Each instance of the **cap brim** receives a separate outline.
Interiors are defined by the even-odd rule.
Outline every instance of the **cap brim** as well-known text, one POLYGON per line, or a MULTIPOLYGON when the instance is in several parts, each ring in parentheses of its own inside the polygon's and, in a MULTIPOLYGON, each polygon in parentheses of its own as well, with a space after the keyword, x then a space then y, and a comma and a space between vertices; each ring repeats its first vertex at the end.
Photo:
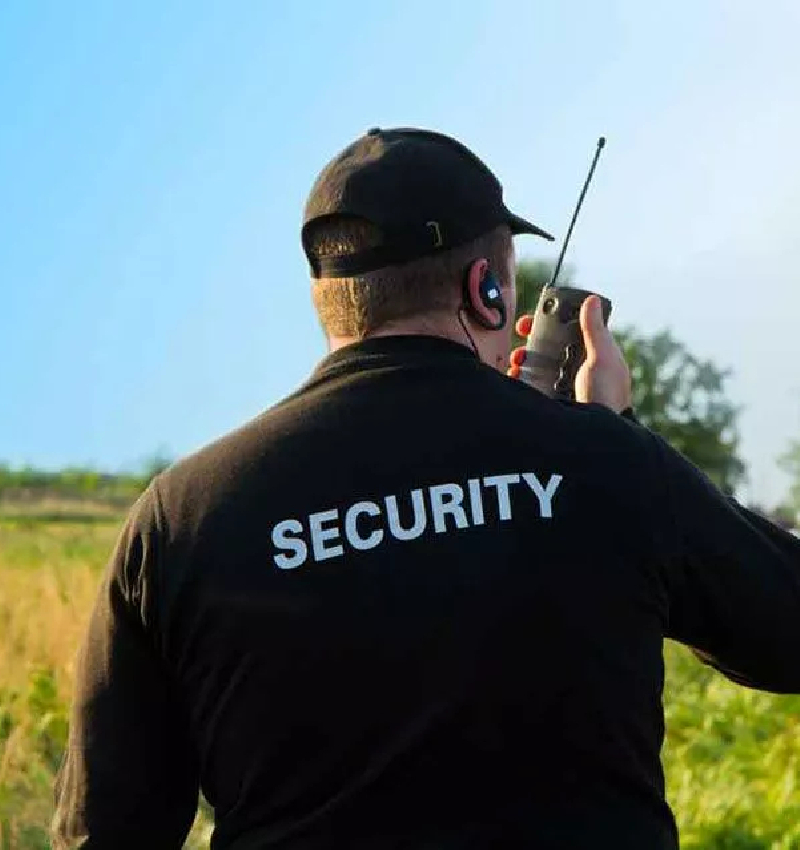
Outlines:
POLYGON ((527 234, 535 235, 543 238, 549 241, 554 241, 554 237, 545 231, 533 224, 509 211, 507 219, 507 223, 511 229, 512 235, 527 234))

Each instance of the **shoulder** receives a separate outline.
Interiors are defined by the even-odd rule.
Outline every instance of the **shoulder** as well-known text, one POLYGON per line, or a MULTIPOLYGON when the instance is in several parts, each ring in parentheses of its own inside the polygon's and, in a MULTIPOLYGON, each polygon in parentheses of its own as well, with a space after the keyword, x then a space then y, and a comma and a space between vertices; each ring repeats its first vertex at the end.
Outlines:
POLYGON ((233 506, 243 496, 257 495, 254 490, 262 487, 291 462, 292 452, 290 448, 297 420, 296 393, 281 400, 256 416, 183 457, 159 474, 150 484, 160 510, 167 537, 173 539, 184 532, 195 533, 205 516, 233 506))
POLYGON ((651 453, 653 449, 653 433, 639 422, 632 409, 618 413, 598 403, 586 403, 548 397, 517 379, 501 376, 505 397, 510 407, 555 427, 565 429, 569 433, 575 432, 589 439, 597 435, 619 442, 632 448, 637 447, 651 453))

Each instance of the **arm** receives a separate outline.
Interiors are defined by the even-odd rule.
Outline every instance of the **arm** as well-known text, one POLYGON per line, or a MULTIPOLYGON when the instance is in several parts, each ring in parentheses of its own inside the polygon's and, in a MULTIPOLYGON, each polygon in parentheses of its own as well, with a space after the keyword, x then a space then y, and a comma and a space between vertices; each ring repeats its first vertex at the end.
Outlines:
POLYGON ((56 810, 52 828, 53 850, 143 850, 180 850, 196 815, 198 796, 197 767, 186 732, 186 725, 170 695, 171 685, 146 624, 151 624, 154 588, 153 571, 161 554, 158 499, 152 485, 131 511, 101 583, 77 665, 67 751, 55 784, 56 810))
MULTIPOLYGON (((642 432, 655 442, 656 463, 644 497, 653 496, 659 519, 658 556, 664 566, 671 613, 667 636, 691 647, 700 659, 738 683, 766 691, 800 693, 800 540, 725 497, 702 473, 661 438, 643 428, 642 432)), ((583 302, 580 317, 587 357, 576 378, 576 400, 602 404, 636 423, 631 407, 630 374, 621 352, 602 320, 599 300, 594 296, 583 302)), ((508 375, 516 378, 525 356, 524 346, 512 351, 508 375)), ((523 315, 516 324, 517 335, 524 337, 532 331, 532 317, 523 315)))
POLYGON ((668 496, 667 512, 672 526, 668 539, 675 541, 665 566, 670 608, 668 636, 692 648, 701 660, 741 685, 776 693, 800 693, 800 540, 722 494, 697 468, 660 438, 653 435, 668 496))

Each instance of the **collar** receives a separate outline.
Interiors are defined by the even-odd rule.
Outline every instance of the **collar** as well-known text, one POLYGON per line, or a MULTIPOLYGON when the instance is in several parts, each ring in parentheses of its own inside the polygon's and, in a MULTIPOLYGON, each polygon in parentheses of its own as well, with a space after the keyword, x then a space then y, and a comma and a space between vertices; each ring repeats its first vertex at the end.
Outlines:
POLYGON ((425 361, 445 362, 462 361, 481 363, 478 357, 467 345, 448 339, 436 336, 417 334, 373 337, 345 346, 329 354, 321 360, 312 373, 312 379, 321 377, 339 369, 355 370, 377 366, 425 361))

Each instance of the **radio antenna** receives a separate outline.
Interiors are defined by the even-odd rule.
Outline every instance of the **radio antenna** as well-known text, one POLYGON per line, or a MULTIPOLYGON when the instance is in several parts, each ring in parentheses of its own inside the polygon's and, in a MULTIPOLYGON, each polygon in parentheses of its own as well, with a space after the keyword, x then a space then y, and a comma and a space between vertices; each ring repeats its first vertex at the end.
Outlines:
POLYGON ((555 286, 575 223, 577 217, 580 210, 589 185, 593 176, 598 159, 606 141, 605 137, 600 137, 598 141, 596 151, 588 174, 581 192, 576 206, 560 253, 549 286, 555 286))

